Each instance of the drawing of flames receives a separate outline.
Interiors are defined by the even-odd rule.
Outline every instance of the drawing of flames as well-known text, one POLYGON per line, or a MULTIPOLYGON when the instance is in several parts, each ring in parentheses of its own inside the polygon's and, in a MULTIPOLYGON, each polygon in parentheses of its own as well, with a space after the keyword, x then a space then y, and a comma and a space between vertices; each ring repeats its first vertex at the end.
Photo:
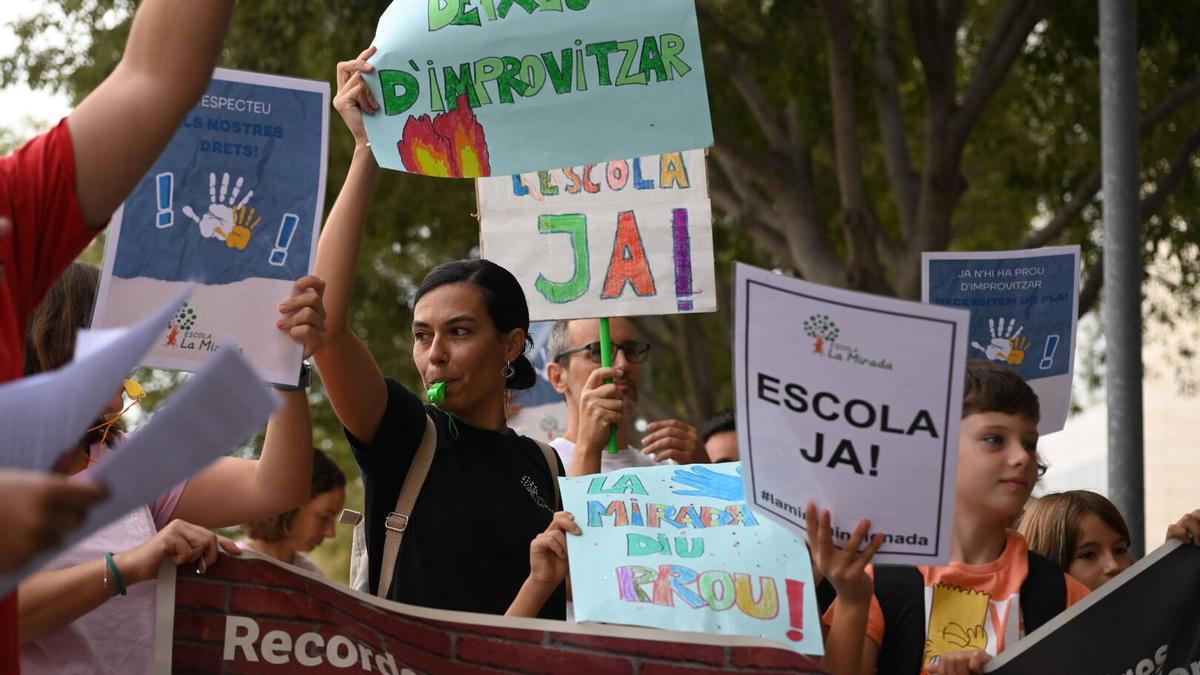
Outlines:
POLYGON ((397 145, 404 166, 411 172, 440 177, 483 177, 491 175, 489 153, 484 131, 466 97, 462 96, 458 100, 456 110, 437 114, 431 119, 429 115, 411 116, 405 124, 402 136, 397 145))

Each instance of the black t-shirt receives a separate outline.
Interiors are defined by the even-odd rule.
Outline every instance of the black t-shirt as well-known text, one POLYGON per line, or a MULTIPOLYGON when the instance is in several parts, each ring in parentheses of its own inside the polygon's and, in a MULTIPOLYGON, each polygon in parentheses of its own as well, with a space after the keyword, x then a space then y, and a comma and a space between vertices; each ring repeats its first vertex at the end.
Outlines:
MULTIPOLYGON (((441 609, 504 614, 529 574, 529 543, 548 526, 559 504, 553 504, 554 489, 544 455, 534 441, 520 435, 476 428, 456 418, 456 437, 451 432, 449 416, 437 407, 424 405, 420 399, 397 382, 387 378, 387 407, 373 442, 366 444, 345 432, 363 473, 370 589, 378 588, 386 518, 393 509, 424 433, 427 412, 437 428, 437 445, 432 465, 418 497, 405 532, 388 599, 441 609)), ((539 615, 543 618, 565 619, 565 583, 553 594, 539 615)), ((556 460, 557 475, 566 475, 560 460, 556 460)))

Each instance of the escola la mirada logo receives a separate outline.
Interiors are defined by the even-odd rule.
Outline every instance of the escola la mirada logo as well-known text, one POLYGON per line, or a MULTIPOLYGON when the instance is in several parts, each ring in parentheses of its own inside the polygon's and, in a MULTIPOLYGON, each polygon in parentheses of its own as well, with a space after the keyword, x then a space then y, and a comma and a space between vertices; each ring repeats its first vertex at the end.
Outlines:
POLYGON ((211 334, 192 330, 198 319, 197 311, 185 302, 180 309, 172 318, 167 326, 168 332, 165 341, 162 346, 178 349, 216 352, 219 346, 211 334))
POLYGON ((893 366, 887 358, 871 358, 862 354, 858 347, 838 342, 840 330, 835 321, 829 316, 825 314, 815 314, 808 317, 803 324, 803 329, 806 335, 814 340, 813 344, 812 353, 826 357, 834 360, 881 369, 892 370, 893 366))

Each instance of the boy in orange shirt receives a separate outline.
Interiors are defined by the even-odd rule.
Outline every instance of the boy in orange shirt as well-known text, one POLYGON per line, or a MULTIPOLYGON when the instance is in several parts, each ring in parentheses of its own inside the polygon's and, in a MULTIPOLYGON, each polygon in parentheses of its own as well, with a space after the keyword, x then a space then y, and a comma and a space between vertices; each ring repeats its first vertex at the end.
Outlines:
POLYGON ((864 519, 844 549, 834 548, 828 510, 819 514, 812 503, 807 509, 808 535, 814 566, 833 586, 838 596, 826 613, 827 635, 825 665, 837 673, 957 674, 976 673, 993 656, 1087 594, 1088 589, 1043 557, 1029 551, 1024 537, 1007 527, 1021 511, 1040 473, 1036 451, 1040 411, 1037 396, 1018 375, 1006 367, 986 361, 968 361, 961 424, 950 564, 938 567, 870 567, 869 562, 883 540, 877 534, 864 551, 857 550, 870 526, 864 519))

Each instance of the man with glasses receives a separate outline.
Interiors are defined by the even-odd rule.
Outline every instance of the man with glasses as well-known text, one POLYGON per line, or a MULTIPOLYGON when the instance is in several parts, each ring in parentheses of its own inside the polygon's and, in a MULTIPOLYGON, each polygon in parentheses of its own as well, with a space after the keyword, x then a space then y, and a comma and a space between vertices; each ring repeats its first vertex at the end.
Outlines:
POLYGON ((614 344, 614 364, 612 368, 601 368, 598 319, 559 320, 554 326, 548 344, 548 353, 552 359, 547 368, 547 377, 556 390, 565 397, 568 411, 568 428, 563 437, 556 438, 551 444, 559 453, 569 476, 588 475, 622 468, 653 465, 660 462, 685 464, 709 461, 698 431, 690 425, 676 419, 652 422, 639 450, 632 445, 639 390, 643 382, 643 367, 651 346, 637 340, 637 331, 632 322, 622 318, 610 319, 611 338, 614 344), (611 425, 617 425, 619 451, 615 455, 606 452, 611 425), (608 384, 603 381, 610 378, 614 381, 608 384))

